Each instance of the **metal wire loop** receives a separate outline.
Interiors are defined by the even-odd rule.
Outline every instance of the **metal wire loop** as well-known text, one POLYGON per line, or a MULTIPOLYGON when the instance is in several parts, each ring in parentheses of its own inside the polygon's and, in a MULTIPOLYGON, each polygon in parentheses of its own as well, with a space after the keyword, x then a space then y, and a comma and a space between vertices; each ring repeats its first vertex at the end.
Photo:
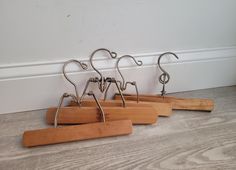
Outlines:
MULTIPOLYGON (((56 111, 54 119, 54 127, 56 128, 58 125, 58 119, 61 107, 65 98, 71 97, 72 99, 77 101, 78 99, 77 97, 72 94, 64 93, 61 97, 56 111)), ((105 115, 104 110, 103 110, 101 105, 96 97, 92 91, 91 91, 86 94, 93 97, 100 112, 102 117, 102 122, 103 122, 107 121, 105 119, 105 115)))
POLYGON ((70 97, 75 101, 78 103, 78 98, 72 94, 64 93, 61 97, 56 111, 54 119, 54 127, 56 128, 58 124, 58 120, 59 112, 63 103, 64 99, 70 97))
MULTIPOLYGON (((131 82, 131 81, 126 82, 123 75, 122 74, 119 67, 119 63, 121 59, 126 58, 130 58, 134 61, 136 65, 140 66, 144 63, 141 62, 143 61, 137 60, 132 56, 128 55, 123 55, 125 56, 122 56, 117 60, 116 65, 117 70, 119 74, 122 79, 122 81, 116 81, 116 84, 117 86, 119 82, 119 87, 117 87, 121 96, 122 102, 123 100, 123 106, 125 103, 125 99, 122 93, 122 91, 126 90, 128 84, 130 84, 134 86, 135 86, 137 99, 137 104, 139 101, 139 94, 137 86, 137 83, 135 81, 131 82)), ((106 99, 108 90, 109 90, 111 83, 110 83, 107 88, 105 92, 104 99, 105 101, 106 99)))
POLYGON ((162 96, 164 96, 166 92, 165 89, 165 85, 169 82, 170 78, 169 72, 168 74, 161 66, 160 63, 161 58, 166 55, 172 55, 177 59, 179 59, 177 55, 175 53, 171 52, 166 52, 164 53, 163 53, 159 56, 158 61, 157 63, 160 69, 163 73, 159 76, 159 81, 163 86, 161 93, 162 96))
POLYGON ((79 98, 77 87, 75 83, 67 76, 65 69, 68 64, 73 63, 78 64, 76 65, 81 66, 82 69, 87 70, 88 67, 87 64, 86 64, 74 59, 68 61, 66 61, 63 66, 63 74, 67 81, 73 85, 75 90, 76 97, 79 98))
MULTIPOLYGON (((121 90, 126 90, 127 86, 127 84, 124 78, 124 77, 121 72, 119 67, 119 63, 121 59, 126 58, 130 58, 134 61, 137 66, 140 66, 144 63, 140 60, 136 60, 133 56, 129 55, 126 55, 122 56, 117 60, 116 67, 119 74, 122 80, 121 87, 120 86, 121 90)), ((131 82, 130 83, 131 85, 131 82)))
POLYGON ((96 50, 91 54, 90 59, 90 63, 93 69, 99 74, 101 80, 102 79, 103 81, 103 74, 102 76, 101 72, 99 72, 97 68, 96 69, 93 63, 93 59, 95 54, 96 53, 100 51, 105 51, 109 54, 111 58, 116 58, 117 57, 117 53, 113 52, 110 51, 110 50, 103 48, 101 48, 96 50))

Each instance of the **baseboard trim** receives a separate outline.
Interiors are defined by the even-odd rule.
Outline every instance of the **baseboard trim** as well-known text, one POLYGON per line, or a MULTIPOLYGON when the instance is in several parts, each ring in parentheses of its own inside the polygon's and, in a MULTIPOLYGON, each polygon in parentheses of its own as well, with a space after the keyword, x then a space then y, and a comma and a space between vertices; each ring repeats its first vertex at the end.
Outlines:
MULTIPOLYGON (((56 106, 60 95, 66 91, 72 92, 73 88, 66 82, 61 73, 62 64, 66 61, 60 60, 62 61, 27 63, 4 65, 0 65, 0 101, 2 105, 0 109, 0 113, 6 113, 23 111, 46 108, 50 106, 56 106)), ((236 83, 236 47, 225 47, 221 48, 202 49, 192 50, 174 51, 180 58, 178 61, 171 57, 163 60, 163 66, 171 73, 171 80, 167 87, 168 92, 174 92, 192 90, 216 87, 235 85, 236 83)), ((136 54, 132 55, 137 59, 143 61, 143 66, 139 67, 134 67, 132 62, 125 60, 121 62, 121 67, 124 74, 127 79, 136 80, 139 85, 140 93, 155 93, 159 92, 161 87, 158 83, 157 76, 160 73, 156 66, 157 58, 163 52, 154 52, 156 53, 136 54)), ((95 60, 94 62, 105 75, 115 75, 119 78, 117 74, 114 70, 115 60, 102 57, 95 60)), ((80 89, 82 89, 88 77, 97 75, 93 70, 84 71, 79 71, 74 66, 69 67, 70 76, 80 81, 80 89)), ((88 58, 83 58, 79 60, 88 63, 88 58)), ((128 91, 132 92, 133 88, 129 88, 128 91)), ((95 85, 91 89, 96 90, 95 85)))
MULTIPOLYGON (((61 70, 63 63, 67 60, 59 60, 55 61, 42 61, 38 62, 20 63, 4 64, 0 65, 0 81, 10 80, 15 79, 30 78, 38 76, 48 76, 61 74, 61 70)), ((197 49, 189 50, 173 51, 179 56, 179 60, 174 59, 170 57, 163 58, 162 62, 164 65, 167 64, 177 63, 196 62, 207 60, 213 60, 232 57, 236 57, 236 46, 230 47, 215 48, 203 49, 197 49)), ((143 61, 143 66, 152 66, 156 65, 158 56, 164 52, 152 52, 154 53, 132 54, 135 58, 143 61)), ((108 57, 103 56, 94 59, 94 63, 95 62, 98 69, 103 70, 113 69, 115 65, 116 60, 112 59, 108 57)), ((128 68, 133 66, 133 63, 129 61, 123 61, 119 64, 121 68, 128 68)), ((67 70, 71 73, 78 73, 82 71, 77 69, 72 66, 67 70)), ((83 62, 88 63, 88 58, 73 58, 83 62)), ((87 71, 92 71, 91 68, 87 71)))

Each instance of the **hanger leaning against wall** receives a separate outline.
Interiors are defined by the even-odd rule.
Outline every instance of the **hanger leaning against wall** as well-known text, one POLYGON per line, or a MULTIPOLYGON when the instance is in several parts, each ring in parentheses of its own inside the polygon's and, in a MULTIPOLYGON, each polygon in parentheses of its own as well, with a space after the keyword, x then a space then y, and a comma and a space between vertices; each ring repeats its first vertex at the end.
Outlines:
MULTIPOLYGON (((208 99, 199 99, 193 98, 195 99, 187 98, 181 98, 169 96, 165 96, 166 92, 165 89, 165 85, 169 82, 170 78, 170 76, 161 66, 160 61, 163 56, 168 55, 172 55, 176 57, 178 60, 178 56, 174 53, 170 52, 166 52, 166 53, 161 54, 159 58, 158 59, 158 65, 160 69, 163 73, 160 75, 159 80, 160 83, 163 84, 163 89, 162 87, 161 95, 140 95, 139 99, 142 101, 159 102, 165 102, 170 103, 172 104, 172 108, 178 110, 188 110, 207 111, 212 111, 214 107, 214 103, 212 100, 208 99)), ((125 99, 130 100, 135 100, 135 96, 131 94, 124 94, 125 99)))
MULTIPOLYGON (((102 48, 95 50, 90 56, 90 63, 93 69, 98 73, 99 77, 93 77, 88 80, 82 95, 80 99, 80 103, 84 106, 93 106, 95 105, 94 101, 88 100, 83 100, 83 97, 86 92, 88 87, 90 83, 94 83, 98 84, 98 87, 101 93, 104 93, 107 87, 107 84, 115 84, 118 91, 121 96, 122 100, 122 104, 118 102, 112 101, 100 101, 101 105, 106 109, 106 113, 114 114, 114 115, 118 116, 122 114, 122 115, 131 119, 134 124, 151 124, 155 123, 157 119, 156 120, 155 112, 154 108, 150 107, 146 107, 146 105, 142 106, 143 105, 138 105, 139 108, 137 109, 135 104, 129 104, 129 102, 127 107, 126 104, 128 103, 126 103, 121 91, 115 78, 111 77, 104 77, 100 71, 94 66, 93 59, 96 53, 100 51, 103 51, 107 53, 111 58, 115 58, 117 57, 117 53, 116 53, 104 48, 102 48)), ((74 105, 72 101, 71 105, 74 105)))
MULTIPOLYGON (((116 68, 122 80, 117 82, 120 84, 120 88, 122 92, 126 90, 127 89, 127 85, 129 84, 134 86, 136 91, 136 100, 137 104, 146 104, 152 106, 156 111, 156 115, 159 116, 170 116, 172 112, 172 108, 170 103, 157 103, 151 102, 139 101, 139 93, 137 85, 138 84, 134 81, 125 81, 125 79, 121 72, 120 68, 119 67, 119 63, 122 59, 127 58, 132 59, 138 67, 142 65, 142 61, 138 60, 138 61, 132 56, 128 55, 124 55, 118 59, 116 64, 116 68)), ((121 98, 119 94, 115 95, 117 100, 120 100, 121 98)), ((110 84, 109 84, 107 89, 106 92, 107 94, 108 89, 110 84)), ((127 97, 125 96, 124 96, 125 98, 127 97)), ((135 97, 134 95, 133 97, 135 97)), ((129 102, 131 102, 130 100, 129 102)), ((106 97, 106 94, 105 95, 106 97)))
MULTIPOLYGON (((85 64, 80 62, 76 60, 69 60, 64 64, 63 69, 63 74, 66 79, 70 83, 74 86, 74 88, 76 96, 72 98, 72 105, 65 107, 61 107, 60 110, 60 115, 57 122, 60 124, 74 124, 89 123, 98 122, 100 121, 99 116, 100 114, 96 107, 97 106, 97 102, 96 101, 88 100, 78 100, 80 99, 78 93, 77 85, 71 80, 70 79, 66 73, 65 69, 67 65, 71 63, 75 63, 82 67, 84 70, 85 68, 85 64)), ((132 121, 133 124, 152 124, 156 122, 155 110, 151 107, 147 108, 148 107, 142 107, 138 108, 134 107, 123 107, 121 103, 120 106, 108 107, 104 107, 105 104, 102 104, 99 102, 102 106, 105 113, 106 120, 109 121, 128 119, 132 121)), ((46 119, 48 124, 53 124, 57 108, 56 107, 47 109, 46 115, 46 119)))
POLYGON ((82 140, 98 138, 116 136, 123 135, 127 135, 132 133, 132 123, 130 120, 106 121, 105 115, 103 110, 101 106, 93 93, 90 92, 86 95, 92 95, 97 104, 97 107, 100 113, 101 117, 101 122, 97 123, 93 123, 80 125, 74 125, 68 126, 58 127, 58 118, 60 114, 60 109, 64 98, 71 97, 75 100, 76 96, 70 94, 64 93, 60 100, 59 105, 56 112, 54 120, 54 128, 50 128, 34 130, 24 132, 23 137, 23 146, 28 147, 38 146, 45 145, 69 142, 82 140))
POLYGON ((113 52, 110 51, 110 50, 103 48, 102 48, 95 50, 90 56, 90 63, 92 67, 97 73, 100 76, 98 77, 93 77, 89 78, 89 79, 86 84, 85 88, 81 97, 80 100, 81 102, 83 99, 83 97, 86 92, 88 88, 90 83, 94 83, 98 84, 98 87, 101 93, 102 93, 106 90, 108 82, 109 83, 114 83, 120 94, 122 98, 122 103, 124 107, 125 105, 125 100, 120 89, 119 88, 118 84, 115 78, 109 77, 104 77, 101 72, 99 72, 97 68, 96 69, 93 63, 93 59, 96 53, 100 51, 103 51, 109 54, 110 57, 114 59, 115 58, 117 57, 117 53, 113 52))
MULTIPOLYGON (((152 112, 150 106, 151 105, 143 104, 137 104, 133 102, 126 102, 122 94, 121 84, 120 86, 117 84, 121 83, 118 81, 113 77, 104 77, 101 72, 99 72, 97 68, 96 69, 93 63, 93 57, 97 51, 106 51, 112 58, 116 58, 116 56, 117 56, 115 52, 111 52, 108 50, 103 48, 96 50, 95 50, 90 57, 90 62, 92 66, 93 69, 99 74, 100 78, 96 77, 94 78, 90 78, 85 88, 84 93, 86 92, 89 83, 92 82, 97 83, 93 80, 97 80, 98 84, 99 83, 104 85, 99 85, 100 89, 99 87, 100 92, 105 92, 104 99, 104 101, 101 100, 100 102, 103 107, 117 107, 115 106, 123 107, 127 110, 132 109, 133 111, 133 112, 145 114, 155 112, 155 111, 152 107, 152 112), (122 103, 119 102, 121 101, 110 100, 106 100, 107 93, 109 88, 110 88, 111 84, 115 84, 118 91, 121 97, 122 101, 122 103), (133 109, 135 109, 132 107, 139 107, 139 110, 134 111, 133 109), (149 107, 148 110, 145 108, 143 108, 147 106, 149 107), (100 80, 104 80, 103 82, 100 80), (131 107, 133 108, 128 108, 131 107), (113 57, 112 55, 113 53, 113 57)), ((94 101, 88 100, 83 100, 82 104, 84 105, 82 106, 93 106, 95 105, 94 101)), ((72 102, 70 105, 75 105, 77 104, 72 102)))

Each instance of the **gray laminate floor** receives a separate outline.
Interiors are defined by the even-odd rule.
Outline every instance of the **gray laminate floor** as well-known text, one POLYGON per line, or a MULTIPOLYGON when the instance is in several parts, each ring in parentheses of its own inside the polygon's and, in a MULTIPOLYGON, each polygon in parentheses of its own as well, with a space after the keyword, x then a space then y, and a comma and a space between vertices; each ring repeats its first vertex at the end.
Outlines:
POLYGON ((163 169, 167 170, 174 169, 200 169, 213 170, 220 169, 225 170, 232 169, 236 170, 236 86, 203 90, 175 94, 176 96, 210 98, 215 101, 215 108, 212 113, 187 111, 174 111, 174 115, 169 118, 159 118, 158 123, 150 126, 135 126, 133 134, 126 136, 83 141, 48 146, 31 148, 23 148, 21 144, 22 134, 25 130, 36 129, 46 127, 44 119, 45 110, 0 115, 0 170, 15 169, 103 169, 101 170, 110 169, 163 169))

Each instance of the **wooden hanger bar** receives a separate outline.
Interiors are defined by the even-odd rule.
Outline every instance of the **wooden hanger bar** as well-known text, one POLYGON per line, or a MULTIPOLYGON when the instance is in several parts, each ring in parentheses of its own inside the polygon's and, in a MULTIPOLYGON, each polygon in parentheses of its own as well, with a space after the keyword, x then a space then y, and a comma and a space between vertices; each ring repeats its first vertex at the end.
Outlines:
MULTIPOLYGON (((138 103, 135 101, 126 101, 126 106, 129 107, 150 107, 150 106, 154 108, 156 112, 156 116, 170 116, 172 113, 172 107, 171 103, 162 103, 148 102, 144 102, 142 101, 138 103)), ((109 100, 103 101, 105 100, 101 100, 99 101, 102 107, 122 107, 122 105, 121 101, 117 100, 109 100)), ((82 105, 83 106, 87 107, 92 106, 96 106, 96 103, 92 100, 83 100, 82 105)), ((69 105, 70 106, 77 106, 77 103, 72 101, 71 101, 69 105)), ((120 96, 117 96, 117 98, 121 99, 120 96)))
POLYGON ((24 132, 23 137, 23 146, 28 147, 38 146, 45 145, 61 143, 68 142, 83 140, 90 139, 107 137, 123 135, 127 135, 131 133, 132 133, 132 124, 130 120, 121 120, 119 121, 115 121, 103 122, 88 124, 80 125, 68 126, 53 128, 34 130, 24 132))
MULTIPOLYGON (((157 116, 155 110, 151 107, 124 107, 126 108, 120 107, 103 107, 104 112, 106 121, 123 120, 127 119, 131 120, 133 124, 151 124, 156 123, 157 119, 157 116)), ((60 110, 57 120, 58 124, 75 124, 90 123, 99 122, 101 119, 99 110, 95 107, 75 107, 71 106, 73 107, 61 107, 60 110)), ((46 113, 46 120, 48 124, 52 124, 54 123, 54 119, 57 108, 49 108, 47 112, 46 113)))
MULTIPOLYGON (((214 107, 214 103, 212 100, 208 99, 202 99, 192 98, 194 99, 188 98, 182 98, 166 96, 163 98, 162 96, 146 95, 139 95, 139 100, 141 101, 154 102, 158 102, 171 103, 172 105, 172 109, 179 110, 188 110, 207 111, 212 111, 214 107)), ((136 100, 136 95, 128 94, 123 94, 126 100, 136 100)), ((116 93, 115 98, 120 98, 119 94, 117 94, 116 93)))
MULTIPOLYGON (((156 102, 139 101, 139 103, 136 102, 136 99, 135 99, 132 101, 128 99, 128 101, 126 101, 126 105, 129 106, 133 106, 137 105, 136 107, 148 105, 153 107, 155 109, 157 116, 166 117, 170 116, 172 113, 172 105, 171 103, 159 102, 158 103, 156 102)), ((115 96, 115 102, 116 100, 119 104, 120 103, 121 97, 118 95, 115 96)), ((85 101, 85 105, 87 104, 85 101)), ((101 104, 103 103, 102 101, 101 104)), ((125 95, 124 97, 126 97, 125 95)))

